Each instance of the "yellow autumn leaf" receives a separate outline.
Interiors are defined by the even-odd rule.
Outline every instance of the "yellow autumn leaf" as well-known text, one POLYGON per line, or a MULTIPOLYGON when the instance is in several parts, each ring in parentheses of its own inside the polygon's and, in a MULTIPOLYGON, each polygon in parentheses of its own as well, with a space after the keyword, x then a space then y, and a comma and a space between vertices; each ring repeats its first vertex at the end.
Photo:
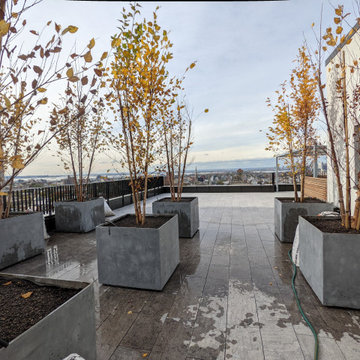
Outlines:
POLYGON ((22 160, 20 156, 18 155, 16 156, 15 156, 12 162, 11 166, 15 169, 20 170, 24 168, 24 165, 22 160))
POLYGON ((128 311, 127 315, 128 314, 132 314, 132 311, 128 311))
POLYGON ((337 24, 339 24, 341 21, 341 19, 337 17, 334 18, 334 23, 337 24))
POLYGON ((1 20, 0 23, 0 37, 1 37, 7 34, 9 30, 10 27, 10 23, 8 23, 4 20, 1 20))
POLYGON ((38 91, 42 93, 47 91, 47 89, 43 88, 42 89, 41 87, 37 89, 38 91))
POLYGON ((75 76, 72 76, 67 79, 71 82, 76 82, 80 80, 79 77, 75 76))
POLYGON ((341 16, 342 14, 343 7, 341 6, 340 6, 336 9, 335 10, 336 15, 341 16))
POLYGON ((91 62, 92 60, 92 56, 90 51, 88 51, 84 56, 85 61, 87 62, 91 62))
POLYGON ((21 297, 25 299, 29 298, 32 294, 34 292, 29 291, 31 292, 29 292, 22 294, 21 293, 21 297))
POLYGON ((104 60, 108 55, 108 52, 104 52, 101 57, 100 61, 104 60))
POLYGON ((90 49, 91 49, 95 46, 95 42, 94 38, 92 38, 89 43, 87 47, 90 49))
POLYGON ((69 78, 73 76, 73 69, 71 68, 69 68, 66 73, 67 77, 69 78))
POLYGON ((11 103, 9 99, 4 95, 5 104, 8 110, 10 110, 11 106, 11 103))
POLYGON ((5 192, 0 192, 0 196, 6 196, 9 195, 5 192))
POLYGON ((9 281, 7 282, 1 285, 6 286, 7 286, 11 284, 13 282, 9 281))
POLYGON ((70 25, 61 33, 63 34, 67 33, 65 32, 76 33, 78 29, 78 27, 71 25, 70 25))
POLYGON ((204 112, 207 113, 209 112, 209 109, 205 109, 204 112))
POLYGON ((148 353, 143 353, 142 356, 144 358, 148 356, 148 353))
POLYGON ((352 39, 351 38, 349 39, 348 40, 346 44, 349 45, 351 43, 352 39))
POLYGON ((44 97, 46 98, 44 98, 40 100, 40 104, 44 104, 43 105, 47 104, 48 100, 48 98, 44 97))
POLYGON ((190 66, 190 69, 194 68, 196 64, 194 63, 193 62, 190 66))
POLYGON ((314 21, 311 25, 312 29, 315 25, 315 24, 314 21))
POLYGON ((338 26, 336 30, 336 34, 341 34, 343 30, 344 29, 340 26, 338 26))

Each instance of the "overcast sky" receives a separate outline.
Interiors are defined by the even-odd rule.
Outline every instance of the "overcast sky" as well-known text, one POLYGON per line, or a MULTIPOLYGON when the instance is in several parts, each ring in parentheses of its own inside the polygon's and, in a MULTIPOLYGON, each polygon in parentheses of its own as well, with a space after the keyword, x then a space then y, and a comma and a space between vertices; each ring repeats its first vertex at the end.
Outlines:
MULTIPOLYGON (((246 2, 161 2, 158 17, 159 24, 170 31, 170 38, 174 45, 174 59, 170 67, 172 74, 181 74, 190 63, 196 60, 198 65, 188 74, 185 84, 188 99, 196 114, 209 107, 209 113, 202 115, 196 120, 194 128, 195 140, 192 152, 192 157, 196 163, 273 157, 264 150, 266 143, 265 134, 259 131, 271 125, 272 115, 265 103, 266 98, 272 96, 281 82, 288 78, 298 49, 302 44, 305 36, 310 44, 314 42, 310 24, 319 22, 322 2, 324 6, 324 23, 332 23, 333 11, 328 1, 314 0, 290 0, 284 1, 264 2, 260 1, 246 2)), ((99 54, 109 49, 110 36, 116 33, 122 7, 127 6, 128 2, 109 2, 105 1, 85 2, 58 0, 43 0, 43 2, 32 9, 27 18, 38 28, 50 19, 64 25, 75 25, 80 28, 74 36, 79 47, 84 47, 93 36, 96 41, 96 50, 99 54)), ((63 172, 45 152, 25 173, 30 174, 58 174, 63 172)), ((142 2, 142 16, 149 17, 159 2, 142 2)), ((105 171, 109 166, 107 158, 101 158, 101 163, 95 167, 95 172, 105 171)), ((345 8, 352 11, 353 0, 344 0, 345 8)))

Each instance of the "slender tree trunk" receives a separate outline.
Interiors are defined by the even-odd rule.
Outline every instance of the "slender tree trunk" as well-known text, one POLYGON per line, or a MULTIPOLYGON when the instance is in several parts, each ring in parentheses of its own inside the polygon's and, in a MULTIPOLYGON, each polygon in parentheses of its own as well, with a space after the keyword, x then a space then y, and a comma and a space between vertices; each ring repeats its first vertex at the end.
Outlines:
MULTIPOLYGON (((123 107, 120 93, 118 90, 118 98, 120 111, 120 115, 122 124, 122 131, 124 138, 125 148, 126 152, 126 156, 129 170, 130 180, 130 186, 132 191, 132 195, 134 200, 135 206, 134 205, 135 211, 135 215, 138 223, 138 210, 136 200, 136 184, 134 180, 134 175, 132 167, 133 167, 132 160, 130 152, 130 146, 132 145, 128 138, 127 129, 128 124, 123 111, 123 107)), ((128 115, 130 111, 130 109, 129 108, 128 111, 128 115)))
POLYGON ((177 196, 177 201, 180 201, 181 199, 182 194, 181 177, 181 168, 182 148, 182 136, 183 132, 182 123, 182 119, 180 114, 180 110, 178 110, 179 128, 180 132, 179 137, 179 145, 178 164, 178 177, 177 196))
POLYGON ((342 225, 345 225, 345 211, 343 191, 338 160, 335 148, 335 143, 330 121, 328 115, 326 102, 324 94, 324 90, 323 85, 321 81, 321 72, 320 68, 321 64, 319 63, 319 67, 317 73, 317 79, 323 113, 325 118, 329 140, 331 155, 331 161, 333 169, 335 174, 338 192, 339 198, 339 204, 341 217, 342 221, 342 225))
POLYGON ((304 202, 304 198, 305 182, 305 172, 306 168, 307 148, 307 123, 305 124, 304 135, 304 141, 302 153, 301 173, 301 177, 300 194, 300 201, 301 203, 304 202))
POLYGON ((296 167, 295 165, 293 152, 291 149, 289 152, 290 160, 293 185, 294 193, 294 198, 295 202, 297 202, 299 201, 297 189, 296 174, 296 167))
POLYGON ((14 180, 14 176, 13 175, 11 182, 9 184, 9 188, 7 205, 5 211, 4 217, 7 218, 8 218, 10 213, 11 207, 12 198, 11 194, 12 194, 14 180))
MULTIPOLYGON (((5 182, 5 177, 4 160, 0 157, 0 191, 2 190, 5 182)), ((5 10, 6 0, 0 0, 0 21, 4 20, 5 14, 5 10)), ((3 154, 4 147, 3 146, 2 132, 1 125, 1 120, 0 122, 0 156, 3 154)), ((3 198, 4 197, 0 195, 0 219, 2 219, 4 210, 3 198)), ((2 46, 2 37, 0 37, 0 49, 1 53, 3 51, 2 46)), ((10 194, 8 197, 8 203, 9 203, 11 196, 10 194)))
MULTIPOLYGON (((143 210, 141 222, 142 226, 145 222, 146 216, 146 202, 147 198, 148 180, 148 168, 149 158, 150 138, 150 125, 147 125, 147 131, 146 148, 145 165, 145 169, 144 178, 145 176, 144 182, 145 180, 144 187, 143 206, 143 210)), ((150 124, 151 119, 148 119, 148 124, 150 124)), ((150 107, 151 109, 151 105, 150 103, 150 107)))
POLYGON ((191 119, 189 119, 188 132, 187 142, 185 152, 184 158, 182 171, 181 178, 181 184, 180 193, 182 194, 184 182, 185 173, 187 161, 188 153, 190 147, 191 139, 192 122, 191 119))
POLYGON ((358 188, 357 193, 357 197, 355 201, 354 220, 354 228, 355 226, 356 230, 360 230, 360 170, 357 175, 358 177, 357 186, 358 188))
POLYGON ((349 145, 349 137, 348 118, 347 103, 346 80, 345 52, 342 52, 343 57, 342 58, 342 65, 343 87, 342 101, 343 109, 344 122, 345 144, 345 153, 346 157, 345 161, 346 171, 346 195, 345 200, 346 198, 345 219, 345 227, 346 229, 350 228, 351 224, 351 191, 350 168, 349 145))

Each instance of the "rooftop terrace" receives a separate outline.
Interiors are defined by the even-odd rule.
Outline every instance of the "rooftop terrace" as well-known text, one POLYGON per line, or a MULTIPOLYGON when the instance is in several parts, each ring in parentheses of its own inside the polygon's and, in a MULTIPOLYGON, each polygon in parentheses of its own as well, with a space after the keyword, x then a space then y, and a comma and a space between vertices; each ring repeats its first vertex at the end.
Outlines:
MULTIPOLYGON (((312 359, 314 342, 311 332, 299 314, 291 287, 292 268, 287 254, 292 245, 280 243, 273 235, 273 205, 274 193, 198 193, 200 209, 200 229, 193 239, 180 239, 181 262, 162 292, 148 291, 96 285, 97 343, 99 360, 166 359, 182 360, 237 359, 251 360, 312 359)), ((87 234, 54 233, 49 240, 46 253, 6 269, 7 273, 19 273, 71 280, 91 281, 97 279, 96 240, 94 231, 87 234)), ((360 359, 360 311, 323 307, 300 273, 295 281, 303 308, 319 335, 320 349, 320 360, 360 359)), ((133 212, 132 205, 116 210, 117 215, 133 212)), ((164 194, 149 199, 148 208, 150 213, 151 202, 164 194)), ((283 191, 280 196, 292 195, 283 191)))

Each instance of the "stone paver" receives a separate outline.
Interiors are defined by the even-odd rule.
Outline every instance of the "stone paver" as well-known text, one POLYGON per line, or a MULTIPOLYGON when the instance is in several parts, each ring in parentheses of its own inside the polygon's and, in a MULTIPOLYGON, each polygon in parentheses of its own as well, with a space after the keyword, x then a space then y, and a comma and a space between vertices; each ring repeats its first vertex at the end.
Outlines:
MULTIPOLYGON (((274 238, 273 223, 273 198, 280 194, 266 193, 203 193, 198 195, 200 207, 200 231, 191 239, 180 239, 181 262, 162 292, 148 291, 104 286, 97 283, 97 272, 95 232, 84 234, 51 234, 46 253, 9 268, 5 272, 30 274, 64 279, 96 282, 96 315, 98 360, 133 359, 191 360, 226 359, 247 360, 312 359, 314 342, 311 332, 299 314, 290 285, 292 270, 287 254, 292 245, 281 243, 274 238)), ((320 346, 320 359, 360 359, 360 311, 323 307, 300 273, 297 278, 297 289, 305 311, 319 334, 320 346)), ((132 211, 132 206, 116 210, 116 217, 132 211)), ((150 213, 152 201, 162 196, 149 199, 148 208, 150 213)), ((291 196, 291 193, 281 193, 280 196, 291 196)))

